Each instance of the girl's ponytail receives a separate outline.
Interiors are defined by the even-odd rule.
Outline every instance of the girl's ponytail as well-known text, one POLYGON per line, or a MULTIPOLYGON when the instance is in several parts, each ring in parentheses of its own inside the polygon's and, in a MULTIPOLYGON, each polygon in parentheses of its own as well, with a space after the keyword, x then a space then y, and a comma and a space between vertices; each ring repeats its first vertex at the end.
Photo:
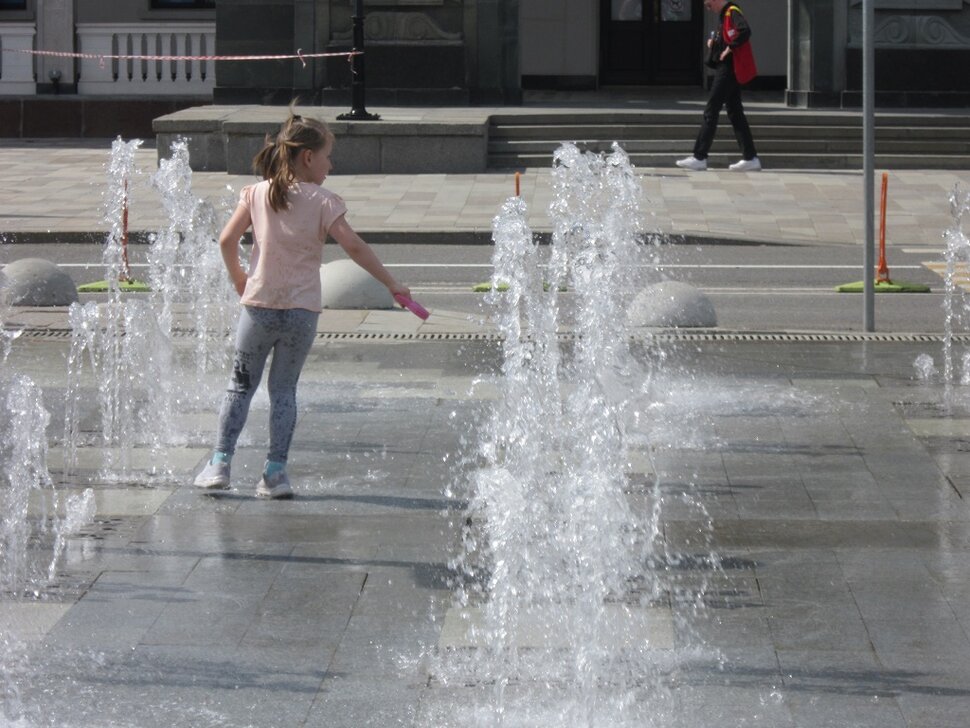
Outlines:
POLYGON ((293 161, 298 153, 303 149, 319 150, 334 139, 333 134, 323 122, 315 119, 306 119, 294 113, 291 105, 289 116, 275 137, 267 135, 263 147, 253 159, 253 169, 254 173, 269 181, 269 202, 274 211, 285 209, 288 203, 287 196, 288 190, 295 180, 293 161))

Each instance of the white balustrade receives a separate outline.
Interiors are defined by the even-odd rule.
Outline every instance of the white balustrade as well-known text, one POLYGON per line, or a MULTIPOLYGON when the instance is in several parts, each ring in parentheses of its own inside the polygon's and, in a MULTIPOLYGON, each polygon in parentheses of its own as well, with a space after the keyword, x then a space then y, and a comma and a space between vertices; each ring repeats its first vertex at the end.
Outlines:
POLYGON ((11 94, 32 95, 36 93, 35 65, 33 55, 17 51, 33 51, 36 28, 34 22, 26 23, 6 22, 0 25, 0 94, 11 94))
POLYGON ((215 63, 211 61, 110 59, 102 56, 118 55, 183 56, 213 55, 215 51, 215 23, 200 23, 171 22, 167 23, 141 23, 137 25, 108 23, 77 24, 78 52, 99 57, 79 59, 78 93, 97 95, 210 95, 215 85, 215 63))

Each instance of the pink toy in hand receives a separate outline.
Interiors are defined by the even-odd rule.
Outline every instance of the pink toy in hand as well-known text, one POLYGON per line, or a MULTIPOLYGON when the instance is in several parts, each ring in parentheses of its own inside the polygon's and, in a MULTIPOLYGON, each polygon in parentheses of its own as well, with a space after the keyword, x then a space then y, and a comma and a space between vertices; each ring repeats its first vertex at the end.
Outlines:
POLYGON ((395 294, 394 297, 397 302, 409 310, 423 320, 426 320, 430 314, 425 308, 415 301, 401 294, 395 294))

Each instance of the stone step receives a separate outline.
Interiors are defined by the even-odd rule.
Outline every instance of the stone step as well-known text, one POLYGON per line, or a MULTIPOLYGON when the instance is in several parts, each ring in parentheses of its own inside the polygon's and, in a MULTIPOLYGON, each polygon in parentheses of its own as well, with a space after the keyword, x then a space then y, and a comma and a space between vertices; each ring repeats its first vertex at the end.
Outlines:
MULTIPOLYGON (((690 152, 700 124, 700 109, 648 111, 554 111, 491 115, 489 127, 488 162, 490 169, 548 165, 553 151, 562 140, 575 141, 591 151, 609 151, 613 140, 619 141, 637 166, 671 166, 673 159, 690 152)), ((765 168, 786 168, 857 169, 862 167, 862 121, 859 112, 845 111, 786 110, 746 112, 765 168)), ((876 114, 877 165, 890 168, 921 168, 964 169, 970 156, 970 115, 953 113, 909 112, 876 114)), ((738 151, 726 115, 722 115, 718 138, 711 151, 714 165, 735 160, 738 151)))
MULTIPOLYGON (((628 139, 651 140, 693 138, 700 126, 696 120, 690 123, 644 124, 618 124, 506 125, 489 127, 489 141, 506 140, 551 140, 628 139)), ((785 125, 758 123, 751 123, 752 131, 756 139, 842 139, 861 140, 862 127, 845 125, 834 126, 804 125, 785 125)), ((970 141, 970 127, 946 126, 942 127, 876 127, 875 134, 877 140, 908 140, 930 138, 938 140, 970 141)), ((723 123, 730 126, 724 118, 723 123)))
MULTIPOLYGON (((762 153, 759 149, 759 156, 765 169, 837 169, 860 170, 863 165, 862 154, 822 154, 762 153)), ((970 154, 937 156, 921 154, 875 154, 876 169, 970 169, 970 154)), ((489 155, 490 169, 548 168, 553 160, 550 153, 502 154, 489 155)), ((673 168, 675 159, 689 152, 681 150, 678 154, 658 153, 630 153, 631 162, 637 167, 673 168)), ((719 152, 710 154, 709 163, 712 169, 723 169, 740 158, 736 148, 730 153, 719 152)))
MULTIPOLYGON (((432 113, 407 109, 388 113, 380 120, 362 122, 333 119, 329 122, 339 141, 334 150, 335 167, 344 174, 378 174, 478 173, 490 169, 546 164, 560 140, 581 140, 598 149, 607 149, 615 138, 629 148, 638 164, 665 166, 691 150, 700 123, 702 104, 693 102, 686 108, 655 110, 532 108, 517 107, 493 111, 465 109, 432 113)), ((172 141, 180 136, 188 138, 192 170, 250 174, 252 157, 263 144, 267 133, 273 133, 286 111, 280 107, 215 105, 181 110, 153 120, 159 159, 166 157, 172 141)), ((862 138, 860 113, 849 111, 797 110, 756 105, 747 112, 760 153, 774 168, 792 168, 803 164, 809 168, 859 168, 862 138)), ((908 111, 904 113, 877 113, 877 151, 907 168, 967 169, 965 158, 970 142, 970 113, 908 111)), ((738 155, 726 116, 722 117, 715 154, 725 154, 725 159, 738 155)))
MULTIPOLYGON (((862 154, 862 139, 806 139, 780 138, 760 135, 755 132, 754 136, 759 153, 826 154, 862 154)), ((565 139, 593 152, 610 151, 613 142, 617 141, 627 153, 675 153, 689 151, 693 148, 694 137, 685 137, 664 139, 651 139, 618 137, 594 138, 569 138, 565 139)), ((889 140, 876 139, 876 153, 886 155, 925 155, 944 156, 956 154, 970 154, 970 139, 956 140, 917 139, 889 140)), ((519 140, 505 139, 490 141, 488 148, 489 155, 552 153, 560 144, 561 140, 519 140)), ((727 152, 737 148, 733 135, 720 133, 712 148, 714 152, 720 151, 727 152)))
MULTIPOLYGON (((665 124, 673 122, 694 125, 699 123, 703 108, 698 106, 687 110, 639 110, 635 111, 591 110, 530 111, 515 113, 493 113, 489 115, 490 126, 541 125, 559 126, 565 124, 601 125, 608 124, 665 124)), ((753 110, 749 108, 745 111, 750 124, 805 126, 839 126, 862 127, 861 114, 857 111, 778 110, 768 111, 753 110)), ((970 114, 954 112, 944 113, 921 112, 878 112, 875 119, 877 127, 958 127, 970 129, 970 114)), ((721 116, 726 120, 726 113, 721 116)))

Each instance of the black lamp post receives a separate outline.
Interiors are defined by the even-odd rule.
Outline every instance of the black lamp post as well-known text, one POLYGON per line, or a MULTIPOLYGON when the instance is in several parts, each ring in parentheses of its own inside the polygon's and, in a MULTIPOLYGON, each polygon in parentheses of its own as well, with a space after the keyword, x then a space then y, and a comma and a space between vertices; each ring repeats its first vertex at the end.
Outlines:
POLYGON ((338 115, 337 120, 370 121, 381 119, 379 115, 368 113, 365 107, 365 58, 363 54, 364 48, 364 19, 363 0, 355 0, 355 9, 353 19, 353 50, 359 54, 352 56, 352 108, 350 112, 338 115))

